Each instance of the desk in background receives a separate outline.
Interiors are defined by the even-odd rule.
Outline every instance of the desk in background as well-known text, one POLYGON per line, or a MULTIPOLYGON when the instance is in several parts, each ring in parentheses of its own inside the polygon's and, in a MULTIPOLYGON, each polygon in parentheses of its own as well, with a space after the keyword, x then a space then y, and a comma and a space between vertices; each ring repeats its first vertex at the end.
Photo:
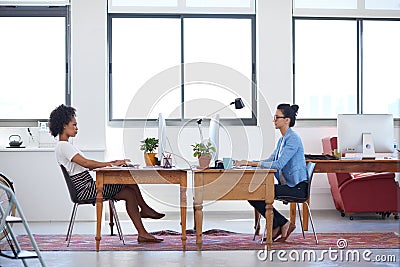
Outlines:
POLYGON ((306 160, 316 163, 314 173, 342 173, 365 172, 400 172, 400 160, 396 159, 369 159, 361 160, 344 159, 340 160, 306 160))
MULTIPOLYGON (((341 160, 307 160, 307 162, 312 162, 316 163, 314 173, 349 173, 358 172, 362 173, 367 172, 400 172, 400 159, 369 159, 363 160, 343 159, 341 160)), ((290 221, 295 224, 296 216, 296 207, 295 203, 290 203, 290 221)), ((303 204, 303 222, 304 230, 307 231, 308 229, 308 215, 305 204, 303 204)))

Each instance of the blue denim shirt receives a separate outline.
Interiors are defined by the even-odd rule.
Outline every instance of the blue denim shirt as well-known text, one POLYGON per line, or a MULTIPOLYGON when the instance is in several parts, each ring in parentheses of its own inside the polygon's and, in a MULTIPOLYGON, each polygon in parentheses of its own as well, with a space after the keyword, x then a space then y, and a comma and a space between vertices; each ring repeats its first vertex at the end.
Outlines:
POLYGON ((293 187, 299 183, 308 179, 303 145, 300 136, 290 128, 289 128, 283 137, 279 138, 277 145, 273 153, 266 159, 261 161, 260 164, 262 168, 276 169, 275 177, 279 180, 279 172, 281 172, 285 178, 287 186, 293 187), (280 155, 278 158, 277 155, 280 149, 280 155), (281 142, 283 143, 281 148, 281 142))

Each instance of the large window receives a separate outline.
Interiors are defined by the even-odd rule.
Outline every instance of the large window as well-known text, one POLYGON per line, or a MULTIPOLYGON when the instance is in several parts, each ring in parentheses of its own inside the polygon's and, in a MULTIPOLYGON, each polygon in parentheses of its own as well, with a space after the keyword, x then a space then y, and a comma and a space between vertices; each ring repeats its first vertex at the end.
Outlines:
POLYGON ((400 96, 398 92, 400 81, 397 65, 400 59, 400 20, 356 19, 331 19, 297 18, 294 22, 294 90, 296 103, 302 106, 302 118, 336 118, 338 113, 392 113, 396 118, 400 117, 400 96))
POLYGON ((11 123, 16 126, 23 121, 34 121, 48 118, 49 112, 56 106, 67 101, 66 93, 68 86, 67 43, 68 35, 67 20, 68 16, 67 7, 0 7, 0 34, 1 38, 0 47, 0 121, 11 123))
POLYGON ((255 124, 255 114, 256 110, 255 97, 255 15, 143 15, 109 14, 110 108, 110 120, 114 121, 127 120, 139 120, 156 119, 159 112, 164 113, 168 119, 184 120, 199 116, 204 116, 227 105, 237 97, 241 97, 246 102, 246 108, 241 110, 225 109, 220 112, 221 118, 243 122, 247 124, 255 124))
POLYGON ((294 77, 295 83, 295 102, 302 107, 302 117, 317 118, 335 117, 339 112, 352 113, 356 112, 357 94, 357 29, 355 21, 310 20, 295 20, 295 73, 294 77))
POLYGON ((400 77, 399 73, 400 51, 400 21, 385 21, 365 20, 363 23, 363 72, 362 79, 363 83, 362 100, 363 105, 362 108, 363 113, 392 113, 396 117, 400 118, 400 77))
POLYGON ((400 0, 359 0, 337 1, 293 0, 294 62, 294 101, 302 106, 301 117, 306 118, 336 118, 338 113, 390 113, 396 118, 400 118, 400 103, 398 65, 400 58, 400 0))

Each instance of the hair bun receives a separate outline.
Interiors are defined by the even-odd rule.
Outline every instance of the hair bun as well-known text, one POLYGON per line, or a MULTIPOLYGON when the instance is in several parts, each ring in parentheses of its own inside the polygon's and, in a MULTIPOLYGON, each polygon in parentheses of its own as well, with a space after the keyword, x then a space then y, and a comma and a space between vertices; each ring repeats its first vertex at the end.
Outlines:
POLYGON ((294 112, 296 116, 299 108, 299 106, 295 104, 294 104, 292 106, 291 104, 291 108, 294 112))

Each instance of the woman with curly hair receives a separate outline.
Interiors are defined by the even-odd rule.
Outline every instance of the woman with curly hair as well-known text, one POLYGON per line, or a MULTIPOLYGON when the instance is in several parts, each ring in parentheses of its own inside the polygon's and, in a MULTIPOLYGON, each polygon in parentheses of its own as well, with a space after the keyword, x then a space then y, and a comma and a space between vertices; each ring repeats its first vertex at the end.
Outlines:
MULTIPOLYGON (((78 130, 76 118, 76 112, 75 108, 63 105, 60 105, 50 113, 49 126, 51 134, 55 137, 58 136, 59 140, 55 148, 56 158, 59 164, 64 166, 71 177, 71 179, 77 189, 79 199, 92 199, 96 197, 96 185, 94 180, 90 175, 89 170, 109 166, 121 166, 126 164, 125 160, 117 160, 105 162, 96 161, 86 158, 80 150, 76 148, 69 142, 69 138, 77 135, 78 130)), ((138 242, 151 242, 156 243, 164 240, 157 238, 147 232, 142 222, 141 218, 147 218, 160 219, 166 215, 157 212, 147 205, 142 196, 138 185, 105 185, 103 191, 104 198, 112 198, 116 200, 125 200, 127 213, 138 231, 138 242)))

